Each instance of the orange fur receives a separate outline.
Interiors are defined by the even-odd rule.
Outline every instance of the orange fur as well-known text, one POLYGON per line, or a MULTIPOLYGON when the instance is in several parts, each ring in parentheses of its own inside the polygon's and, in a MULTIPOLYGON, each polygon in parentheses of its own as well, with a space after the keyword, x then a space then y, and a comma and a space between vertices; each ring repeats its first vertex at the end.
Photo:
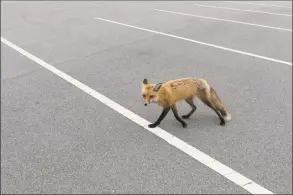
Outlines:
POLYGON ((160 89, 156 93, 154 90, 156 84, 152 84, 144 83, 142 87, 142 92, 145 104, 156 103, 165 108, 174 106, 177 102, 183 100, 187 100, 194 97, 198 97, 201 100, 212 109, 219 111, 226 121, 231 119, 231 115, 221 102, 214 89, 210 87, 206 80, 199 78, 183 78, 181 79, 171 80, 166 82, 161 85, 160 89))
POLYGON ((159 104, 160 105, 164 107, 173 105, 177 102, 191 97, 195 97, 200 93, 202 93, 202 90, 209 87, 206 82, 206 81, 202 79, 192 78, 187 78, 183 79, 180 79, 168 81, 162 85, 162 86, 158 92, 154 92, 153 90, 155 86, 155 84, 147 84, 143 86, 142 93, 146 95, 145 100, 147 103, 151 103, 151 99, 156 99, 159 104), (151 96, 152 95, 155 97, 151 98, 151 96))

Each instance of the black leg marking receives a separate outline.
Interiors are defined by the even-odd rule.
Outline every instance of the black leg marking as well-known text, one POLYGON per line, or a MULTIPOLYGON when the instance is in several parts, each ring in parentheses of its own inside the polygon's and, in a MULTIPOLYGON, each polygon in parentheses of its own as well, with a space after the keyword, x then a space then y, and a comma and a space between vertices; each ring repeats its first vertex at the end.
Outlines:
POLYGON ((224 119, 220 113, 217 109, 213 109, 216 113, 220 119, 221 122, 220 123, 221 126, 224 126, 226 123, 224 119))
POLYGON ((166 108, 164 108, 161 114, 155 123, 147 125, 149 126, 147 127, 153 128, 159 125, 161 122, 166 116, 170 110, 170 107, 166 108))
POLYGON ((174 115, 177 120, 182 124, 183 128, 186 128, 187 127, 187 123, 181 119, 178 115, 178 114, 177 110, 176 105, 174 105, 171 107, 174 115))
POLYGON ((197 109, 198 108, 194 105, 193 100, 194 99, 191 98, 184 100, 191 106, 192 110, 187 114, 182 116, 182 118, 186 119, 190 117, 197 109))
POLYGON ((221 126, 224 126, 226 124, 224 119, 218 110, 215 108, 213 107, 215 106, 211 105, 213 104, 208 101, 203 101, 207 106, 214 110, 220 119, 221 122, 220 123, 221 126))

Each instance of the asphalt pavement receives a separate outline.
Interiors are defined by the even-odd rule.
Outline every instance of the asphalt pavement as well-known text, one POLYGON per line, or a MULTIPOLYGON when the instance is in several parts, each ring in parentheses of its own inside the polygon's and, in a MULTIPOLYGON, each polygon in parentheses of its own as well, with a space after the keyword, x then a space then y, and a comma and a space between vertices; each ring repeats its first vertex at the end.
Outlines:
MULTIPOLYGON (((141 83, 145 77, 151 82, 160 82, 183 77, 200 77, 208 80, 232 114, 232 120, 223 128, 216 114, 197 100, 198 111, 187 121, 188 127, 184 130, 170 112, 160 125, 161 128, 274 193, 292 193, 292 2, 280 1, 275 2, 257 1, 246 4, 226 2, 175 1, 125 2, 88 1, 48 2, 7 2, 1 3, 1 36, 11 42, 50 64, 145 119, 154 122, 158 117, 162 109, 155 105, 144 107, 140 93, 141 83), (286 29, 290 31, 197 17, 191 15, 217 18, 286 29), (182 14, 162 12, 153 9, 165 10, 182 14), (194 6, 195 3, 214 7, 194 6), (259 12, 243 11, 239 10, 259 10, 259 12), (103 18, 114 22, 104 21, 96 18, 103 18), (219 7, 234 8, 238 10, 224 9, 219 7), (174 35, 188 40, 165 35, 174 35), (272 6, 255 5, 259 3, 272 6)), ((166 142, 117 112, 1 42, 1 193, 208 193, 233 193, 248 194, 246 190, 166 142)), ((187 113, 191 108, 183 102, 177 105, 180 115, 187 113)))

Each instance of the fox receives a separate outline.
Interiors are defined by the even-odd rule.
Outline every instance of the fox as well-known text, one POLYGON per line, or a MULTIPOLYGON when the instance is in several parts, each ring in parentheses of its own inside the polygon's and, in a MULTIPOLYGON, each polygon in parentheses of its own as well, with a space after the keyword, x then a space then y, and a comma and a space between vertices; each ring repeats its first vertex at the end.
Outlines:
POLYGON ((190 118, 193 113, 197 110, 197 108, 193 101, 196 97, 200 99, 203 103, 213 110, 218 116, 220 120, 220 125, 225 126, 227 121, 231 121, 231 114, 228 110, 223 104, 213 87, 211 87, 205 79, 201 78, 184 78, 172 80, 167 81, 163 83, 148 83, 148 81, 145 77, 142 82, 142 89, 141 91, 145 107, 146 106, 152 103, 154 103, 162 107, 163 109, 158 119, 153 123, 148 125, 149 128, 154 128, 158 126, 166 116, 171 109, 176 120, 182 124, 183 128, 187 128, 187 123, 182 119, 186 119, 190 118), (191 111, 180 118, 177 110, 176 103, 183 100, 185 100, 186 103, 190 105, 191 111))

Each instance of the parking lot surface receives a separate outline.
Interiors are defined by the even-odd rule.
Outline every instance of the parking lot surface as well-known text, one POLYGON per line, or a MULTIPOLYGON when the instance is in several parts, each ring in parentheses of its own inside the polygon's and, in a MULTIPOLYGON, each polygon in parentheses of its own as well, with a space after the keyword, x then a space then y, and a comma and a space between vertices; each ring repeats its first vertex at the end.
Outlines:
MULTIPOLYGON (((274 2, 264 1, 246 2, 162 1, 108 2, 104 1, 32 2, 6 2, 1 4, 1 189, 1 193, 214 193, 238 193, 243 194, 269 191, 276 194, 292 192, 292 2, 280 1, 274 2), (155 83, 185 77, 205 78, 216 91, 232 115, 232 120, 222 127, 216 114, 198 100, 194 101, 198 109, 187 122, 189 126, 184 130, 170 112, 160 125, 157 132, 168 132, 181 141, 173 141, 164 134, 162 139, 143 126, 141 121, 136 121, 137 116, 152 123, 160 116, 161 108, 155 105, 144 106, 140 92, 142 80, 146 78, 155 83), (242 179, 230 178, 197 157, 190 156, 187 149, 178 150, 179 142, 192 146, 191 152, 198 150, 253 182, 253 186, 248 189, 249 182, 242 185, 236 183, 242 179), (131 120, 115 106, 111 107, 101 100, 111 100, 110 105, 117 103, 127 110, 133 112, 131 120), (63 73, 53 72, 35 61, 37 57, 63 73), (96 98, 86 93, 83 84, 106 97, 96 98), (81 83, 77 85, 64 81, 63 72, 81 83), (36 57, 27 55, 9 45, 7 41, 36 57)), ((191 108, 183 101, 177 105, 180 115, 188 113, 191 108)))

